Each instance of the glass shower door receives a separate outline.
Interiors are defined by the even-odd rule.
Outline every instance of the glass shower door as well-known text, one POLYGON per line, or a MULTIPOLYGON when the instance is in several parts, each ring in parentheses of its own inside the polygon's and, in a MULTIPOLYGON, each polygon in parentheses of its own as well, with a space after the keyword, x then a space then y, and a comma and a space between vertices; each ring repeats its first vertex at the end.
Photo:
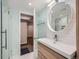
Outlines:
POLYGON ((0 59, 1 59, 1 9, 2 5, 1 4, 1 0, 0 1, 0 59))
POLYGON ((8 11, 7 0, 1 0, 1 25, 0 23, 1 27, 1 30, 0 28, 1 32, 1 51, 0 49, 1 53, 1 59, 11 59, 9 58, 8 49, 8 11))

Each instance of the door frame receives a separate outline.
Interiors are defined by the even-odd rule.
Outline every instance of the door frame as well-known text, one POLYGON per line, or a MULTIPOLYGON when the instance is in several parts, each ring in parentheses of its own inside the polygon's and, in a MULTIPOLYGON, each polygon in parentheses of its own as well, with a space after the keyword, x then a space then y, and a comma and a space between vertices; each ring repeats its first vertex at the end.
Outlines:
POLYGON ((79 0, 76 0, 76 40, 77 52, 77 59, 79 59, 79 0))
MULTIPOLYGON (((20 38, 21 32, 21 14, 23 13, 24 14, 33 16, 33 45, 34 45, 34 25, 35 27, 34 21, 35 17, 34 19, 34 14, 28 13, 29 12, 20 11, 19 14, 19 56, 21 52, 20 51, 20 46, 21 36, 20 38)), ((33 50, 34 50, 34 46, 33 46, 33 50)))

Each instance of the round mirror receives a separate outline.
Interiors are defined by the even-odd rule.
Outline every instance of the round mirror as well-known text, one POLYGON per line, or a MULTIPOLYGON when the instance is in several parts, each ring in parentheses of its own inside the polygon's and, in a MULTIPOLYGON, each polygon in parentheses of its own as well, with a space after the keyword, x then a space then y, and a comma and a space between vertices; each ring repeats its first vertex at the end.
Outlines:
POLYGON ((68 25, 71 13, 71 9, 69 5, 70 4, 63 3, 65 2, 59 2, 61 3, 57 3, 53 6, 51 8, 49 12, 49 17, 48 15, 49 18, 47 22, 48 24, 49 29, 53 31, 58 31, 62 30, 68 25))

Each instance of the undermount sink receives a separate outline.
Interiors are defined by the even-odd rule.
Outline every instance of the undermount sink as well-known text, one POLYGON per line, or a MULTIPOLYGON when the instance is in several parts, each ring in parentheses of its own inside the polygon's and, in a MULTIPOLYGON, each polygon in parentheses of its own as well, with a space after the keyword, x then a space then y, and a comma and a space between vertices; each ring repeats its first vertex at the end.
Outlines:
POLYGON ((69 59, 72 59, 70 58, 74 57, 76 51, 76 47, 74 46, 73 46, 66 44, 63 43, 58 41, 55 43, 54 42, 52 39, 45 38, 41 38, 37 41, 43 44, 56 52, 69 59))

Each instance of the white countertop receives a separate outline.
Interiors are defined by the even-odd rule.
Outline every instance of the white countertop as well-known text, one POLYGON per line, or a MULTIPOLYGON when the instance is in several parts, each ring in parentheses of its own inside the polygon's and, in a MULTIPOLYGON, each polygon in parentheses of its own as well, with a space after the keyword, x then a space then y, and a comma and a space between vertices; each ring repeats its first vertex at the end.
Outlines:
POLYGON ((72 45, 65 44, 61 42, 52 43, 55 42, 51 39, 45 38, 40 38, 38 41, 43 44, 45 45, 56 52, 60 54, 69 59, 70 59, 74 56, 76 51, 76 47, 74 46, 70 46, 72 45))

